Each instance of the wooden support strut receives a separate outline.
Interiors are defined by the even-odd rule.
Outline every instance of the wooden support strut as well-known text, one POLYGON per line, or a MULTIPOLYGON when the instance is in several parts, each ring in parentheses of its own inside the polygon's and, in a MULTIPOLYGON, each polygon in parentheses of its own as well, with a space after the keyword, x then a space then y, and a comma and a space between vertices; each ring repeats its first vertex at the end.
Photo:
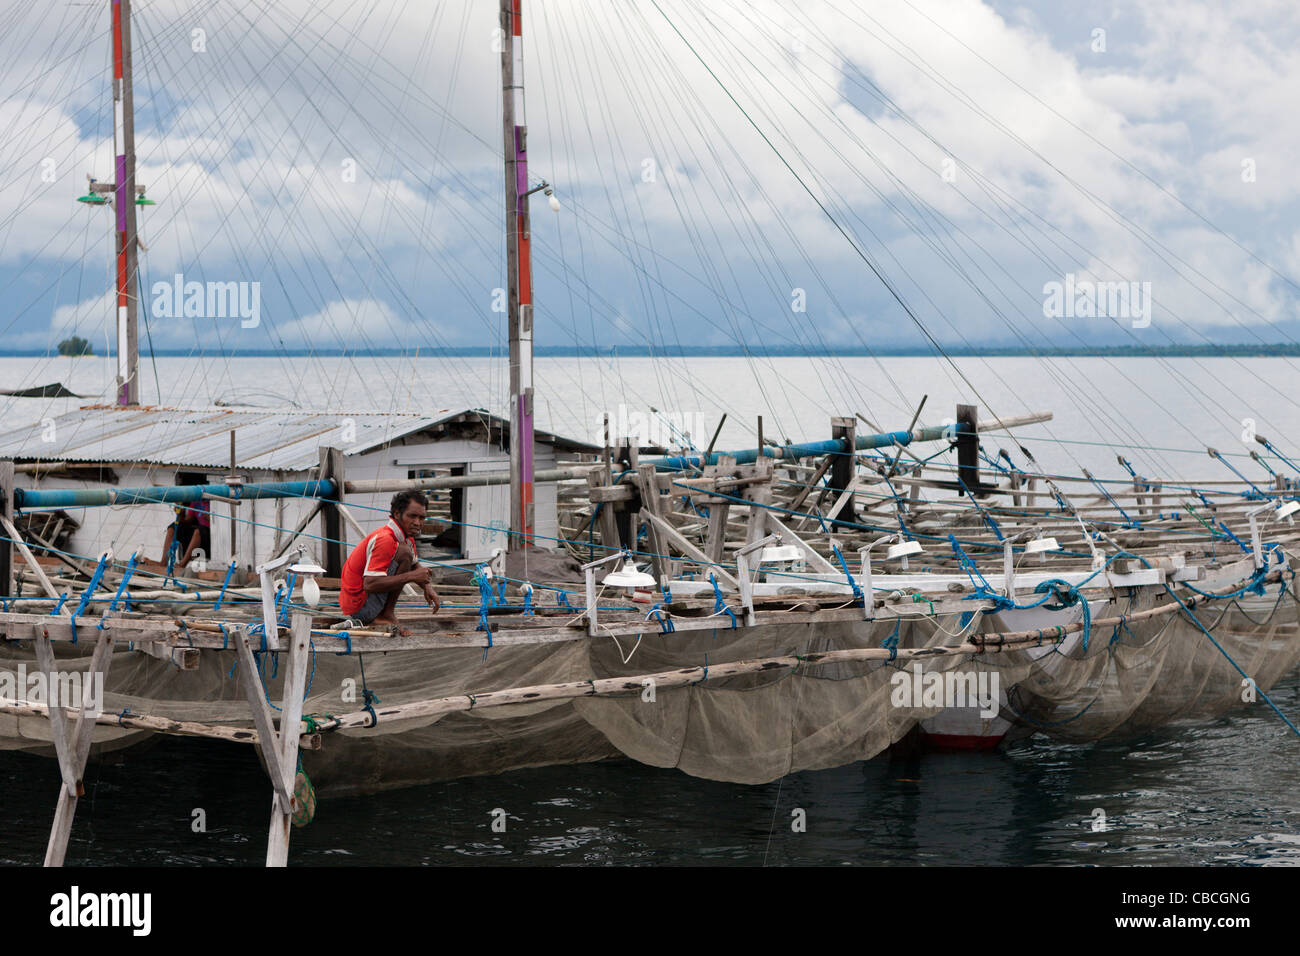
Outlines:
MULTIPOLYGON (((73 819, 79 797, 84 795, 83 777, 90 750, 97 715, 90 710, 87 689, 83 686, 80 714, 70 727, 62 706, 51 706, 48 710, 52 737, 62 777, 61 786, 44 862, 46 867, 61 867, 64 862, 73 819)), ((45 676, 51 697, 67 683, 57 679, 52 643, 42 626, 35 626, 33 635, 38 663, 45 676)), ((110 635, 101 631, 97 639, 90 666, 82 678, 89 680, 101 690, 112 660, 113 641, 110 635)))
MULTIPOLYGON (((599 528, 602 545, 607 549, 616 549, 620 546, 614 509, 614 501, 605 501, 600 505, 599 528)), ((611 470, 609 465, 603 465, 587 473, 587 478, 593 511, 599 505, 593 492, 597 489, 609 487, 611 479, 611 470)))
POLYGON ((701 573, 706 576, 711 573, 731 588, 739 589, 739 583, 731 573, 718 566, 702 551, 686 538, 666 520, 657 514, 647 512, 648 523, 654 530, 654 534, 663 545, 669 545, 687 557, 701 563, 701 573))
POLYGON ((347 554, 347 545, 342 519, 337 502, 342 502, 344 482, 344 454, 339 448, 320 447, 320 479, 332 480, 337 491, 333 499, 321 499, 321 508, 324 561, 327 576, 340 577, 347 554))
POLYGON ((237 628, 233 639, 240 658, 240 675, 258 733, 259 744, 273 788, 272 809, 266 863, 268 867, 286 867, 292 818, 296 807, 294 794, 300 727, 308 668, 311 615, 298 611, 293 613, 289 643, 289 656, 282 696, 280 731, 274 728, 272 712, 253 654, 250 638, 243 626, 237 628))
POLYGON ((43 569, 27 546, 18 530, 8 515, 0 515, 0 522, 10 539, 10 547, 16 547, 34 573, 42 588, 51 599, 58 601, 59 595, 43 569))
POLYGON ((844 444, 844 453, 830 455, 831 461, 829 485, 833 490, 842 491, 847 489, 855 473, 855 453, 856 437, 855 420, 850 417, 836 417, 831 420, 832 438, 841 440, 844 444))
POLYGON ((647 519, 647 539, 650 550, 654 577, 660 587, 664 587, 671 576, 667 552, 667 540, 661 532, 661 526, 669 526, 663 516, 663 506, 662 497, 659 492, 654 464, 639 464, 637 471, 638 484, 641 492, 643 514, 647 519))
MULTIPOLYGON (((14 464, 12 460, 0 461, 0 514, 6 526, 12 523, 13 512, 14 464)), ((0 596, 7 597, 13 595, 13 550, 16 540, 5 541, 0 549, 0 596)), ((19 538, 14 534, 9 534, 10 539, 19 538)))

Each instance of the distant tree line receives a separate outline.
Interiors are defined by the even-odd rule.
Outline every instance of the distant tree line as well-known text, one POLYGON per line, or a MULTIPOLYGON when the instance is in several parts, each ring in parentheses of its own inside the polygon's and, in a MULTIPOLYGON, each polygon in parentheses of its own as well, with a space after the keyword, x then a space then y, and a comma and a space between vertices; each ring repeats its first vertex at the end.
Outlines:
POLYGON ((91 343, 85 338, 78 336, 72 336, 58 343, 58 354, 66 356, 78 356, 93 355, 91 343))

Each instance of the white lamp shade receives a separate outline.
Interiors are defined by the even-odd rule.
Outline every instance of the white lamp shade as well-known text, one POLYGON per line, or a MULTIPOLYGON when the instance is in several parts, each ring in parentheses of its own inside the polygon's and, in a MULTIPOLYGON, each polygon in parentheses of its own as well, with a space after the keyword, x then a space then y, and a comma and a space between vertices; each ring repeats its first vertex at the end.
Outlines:
POLYGON ((913 540, 899 543, 891 546, 887 549, 886 556, 886 560, 895 560, 923 553, 923 549, 919 542, 913 540))
POLYGON ((789 562, 798 560, 801 555, 800 549, 793 545, 767 547, 761 550, 760 563, 768 563, 789 562))
POLYGON ((621 568, 606 575, 602 582, 606 585, 633 589, 638 588, 652 588, 656 586, 655 579, 649 574, 639 571, 629 559, 621 568))
POLYGON ((1042 537, 1033 539, 1026 543, 1025 548, 1025 555, 1059 551, 1061 550, 1059 543, 1055 537, 1042 537))

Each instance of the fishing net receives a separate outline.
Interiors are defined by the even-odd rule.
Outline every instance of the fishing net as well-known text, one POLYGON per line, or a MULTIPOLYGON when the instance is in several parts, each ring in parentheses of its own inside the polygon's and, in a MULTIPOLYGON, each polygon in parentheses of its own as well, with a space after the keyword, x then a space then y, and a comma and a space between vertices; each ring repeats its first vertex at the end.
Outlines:
MULTIPOLYGON (((414 719, 378 719, 374 726, 326 733, 321 751, 303 752, 303 766, 321 793, 361 793, 437 780, 621 756, 715 780, 758 784, 795 771, 828 768, 876 756, 917 728, 996 739, 1014 726, 1072 742, 1139 732, 1170 721, 1218 714, 1233 706, 1251 706, 1249 687, 1194 621, 1199 621, 1264 691, 1300 662, 1300 631, 1294 592, 1276 584, 1264 592, 1146 617, 1164 592, 1135 589, 1090 605, 1091 621, 1123 617, 1120 625, 1094 626, 1054 644, 1050 639, 998 653, 811 664, 733 676, 707 675, 687 687, 645 686, 624 696, 543 700, 414 719), (997 677, 997 717, 980 716, 978 705, 955 709, 898 693, 922 674, 997 677)), ((968 634, 1052 628, 1081 620, 1082 604, 1064 608, 929 616, 919 604, 900 620, 732 627, 726 617, 715 630, 649 631, 639 639, 603 637, 548 644, 365 654, 348 654, 341 638, 315 637, 305 712, 315 718, 424 700, 509 688, 655 673, 748 660, 859 648, 919 648, 958 644, 968 634)), ((199 669, 186 672, 144 654, 115 652, 106 685, 105 710, 250 727, 247 702, 230 653, 202 652, 199 669)), ((0 747, 49 751, 50 724, 43 718, 0 715, 0 747)), ((151 734, 108 723, 94 732, 97 751, 130 745, 151 734)), ((279 702, 284 674, 273 654, 262 654, 259 667, 269 700, 279 702)), ((21 645, 0 643, 0 672, 34 668, 31 652, 21 645)), ((61 670, 86 669, 90 641, 58 648, 61 670)))

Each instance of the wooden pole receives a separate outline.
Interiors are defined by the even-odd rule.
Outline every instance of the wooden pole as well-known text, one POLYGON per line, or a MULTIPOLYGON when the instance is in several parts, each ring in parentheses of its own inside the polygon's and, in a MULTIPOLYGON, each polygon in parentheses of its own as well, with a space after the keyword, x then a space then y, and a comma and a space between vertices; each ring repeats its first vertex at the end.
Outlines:
POLYGON ((113 94, 115 102, 115 152, 114 201, 117 266, 115 287, 118 361, 117 403, 124 406, 139 405, 138 356, 138 249, 136 207, 136 163, 134 134, 130 0, 110 0, 112 23, 113 94))
MULTIPOLYGON (((9 547, 17 548, 35 575, 42 587, 50 598, 57 601, 59 596, 43 569, 24 541, 8 514, 0 518, 0 524, 4 529, 9 539, 9 547)), ((12 578, 12 564, 7 577, 12 578)))
POLYGON ((978 423, 977 418, 978 410, 976 406, 960 404, 957 407, 957 449, 959 481, 964 491, 974 498, 980 491, 978 423))
POLYGON ((270 867, 286 867, 293 812, 297 809, 294 792, 299 744, 299 733, 308 668, 311 615, 297 610, 292 617, 288 663, 283 687, 280 725, 277 731, 262 678, 258 671, 250 639, 244 627, 238 628, 234 638, 240 661, 241 679, 258 734, 260 749, 266 764, 273 790, 266 865, 270 867))
POLYGON ((509 330, 511 501, 509 550, 522 550, 529 546, 534 529, 534 476, 533 311, 527 166, 527 131, 524 114, 522 55, 522 0, 500 0, 501 62, 503 98, 503 130, 507 252, 507 285, 509 330))
MULTIPOLYGON (((0 517, 3 517, 6 530, 12 526, 13 510, 14 464, 12 460, 2 460, 0 464, 0 517)), ((8 533, 9 538, 0 549, 0 596, 7 597, 13 595, 13 552, 18 534, 8 533)))
POLYGON ((843 491, 847 489, 855 473, 856 422, 852 417, 834 417, 831 422, 832 438, 840 440, 844 445, 845 452, 831 455, 832 463, 829 473, 828 487, 836 491, 843 491))
MULTIPOLYGON (((62 777, 61 787, 44 863, 48 867, 61 867, 64 862, 72 823, 79 797, 85 794, 82 779, 89 754, 96 717, 84 705, 89 704, 83 687, 83 706, 75 722, 70 725, 61 706, 50 707, 51 732, 62 777)), ((105 680, 112 660, 113 640, 108 633, 99 632, 90 666, 83 678, 95 682, 105 680)), ((57 679, 52 643, 40 630, 34 628, 35 646, 39 666, 45 673, 51 696, 66 683, 57 679)))
POLYGON ((331 577, 340 577, 347 554, 346 536, 338 504, 342 500, 344 484, 344 455, 341 449, 323 446, 320 450, 320 478, 334 481, 334 487, 338 490, 336 498, 321 499, 321 509, 324 563, 327 575, 331 577))
MULTIPOLYGON (((102 714, 94 718, 95 724, 156 732, 173 735, 199 737, 230 742, 258 745, 261 741, 256 731, 235 727, 139 714, 124 713, 120 714, 102 714)), ((47 704, 26 702, 0 698, 0 713, 12 716, 50 718, 50 709, 47 704)), ((300 739, 300 748, 308 750, 319 750, 321 746, 320 733, 302 733, 300 739)), ((67 717, 70 709, 65 707, 64 712, 67 717)))

